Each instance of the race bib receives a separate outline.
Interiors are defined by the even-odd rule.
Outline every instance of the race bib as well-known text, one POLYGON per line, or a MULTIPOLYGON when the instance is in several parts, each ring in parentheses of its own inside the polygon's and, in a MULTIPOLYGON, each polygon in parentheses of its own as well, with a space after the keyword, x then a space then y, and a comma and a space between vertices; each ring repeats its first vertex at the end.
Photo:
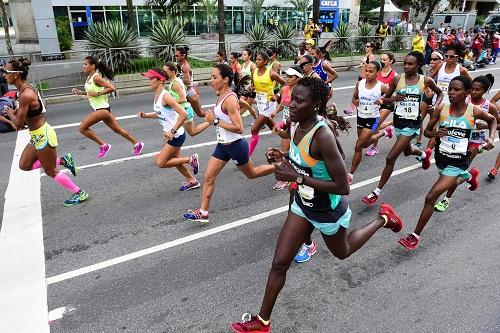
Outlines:
POLYGON ((468 143, 469 140, 466 138, 459 138, 448 136, 444 136, 441 140, 440 147, 439 145, 439 150, 444 153, 453 154, 457 154, 466 155, 467 151, 468 143))
POLYGON ((304 199, 307 200, 312 200, 314 197, 314 188, 304 185, 299 185, 298 188, 299 195, 304 199))
POLYGON ((289 119, 290 115, 290 113, 289 106, 287 106, 283 105, 283 120, 285 121, 289 119))
POLYGON ((404 100, 396 103, 396 114, 401 118, 411 120, 417 120, 420 112, 419 108, 420 104, 420 95, 405 95, 404 100))
POLYGON ((219 126, 216 126, 216 130, 217 142, 220 143, 226 143, 226 135, 227 131, 223 128, 219 126))
POLYGON ((472 132, 471 141, 481 142, 485 142, 486 140, 486 131, 484 130, 477 130, 472 132))
POLYGON ((361 103, 360 101, 360 103, 357 109, 358 109, 358 113, 364 114, 364 115, 368 116, 373 115, 377 115, 379 112, 380 106, 373 103, 361 103))
POLYGON ((438 81, 438 86, 442 91, 444 95, 448 95, 449 82, 438 81))
POLYGON ((256 96, 257 104, 259 111, 263 111, 267 109, 268 102, 266 93, 257 93, 256 96))

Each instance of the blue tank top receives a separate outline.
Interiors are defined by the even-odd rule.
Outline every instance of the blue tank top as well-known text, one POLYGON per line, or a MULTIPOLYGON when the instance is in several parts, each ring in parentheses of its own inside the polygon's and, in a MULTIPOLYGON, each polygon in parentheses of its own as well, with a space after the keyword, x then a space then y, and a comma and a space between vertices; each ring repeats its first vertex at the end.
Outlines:
POLYGON ((319 64, 318 65, 313 67, 313 71, 317 73, 324 82, 326 82, 328 77, 328 73, 323 69, 323 60, 320 60, 319 64))

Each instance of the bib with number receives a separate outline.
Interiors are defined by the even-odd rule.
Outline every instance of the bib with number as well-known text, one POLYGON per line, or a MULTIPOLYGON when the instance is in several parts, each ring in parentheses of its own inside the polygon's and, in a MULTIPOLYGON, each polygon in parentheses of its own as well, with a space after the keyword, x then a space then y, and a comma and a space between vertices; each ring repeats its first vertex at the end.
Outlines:
POLYGON ((283 105, 283 121, 285 121, 289 120, 290 116, 290 111, 289 106, 287 106, 283 105))
POLYGON ((368 102, 360 101, 360 103, 357 109, 359 114, 360 113, 366 116, 372 116, 376 117, 379 113, 380 107, 381 106, 376 104, 368 102))
POLYGON ((401 118, 411 120, 417 120, 419 116, 420 112, 420 102, 421 96, 412 94, 405 94, 404 100, 400 101, 396 103, 396 114, 401 118))
MULTIPOLYGON (((468 143, 469 141, 467 137, 460 137, 462 133, 463 132, 459 132, 455 129, 449 129, 448 132, 449 134, 451 133, 452 135, 447 135, 441 138, 441 140, 439 148, 440 152, 450 155, 458 154, 462 155, 466 155, 467 151, 468 143)), ((462 135, 467 135, 464 131, 462 135)))
POLYGON ((259 110, 264 110, 266 109, 268 105, 267 94, 265 93, 257 93, 256 95, 257 105, 259 110))

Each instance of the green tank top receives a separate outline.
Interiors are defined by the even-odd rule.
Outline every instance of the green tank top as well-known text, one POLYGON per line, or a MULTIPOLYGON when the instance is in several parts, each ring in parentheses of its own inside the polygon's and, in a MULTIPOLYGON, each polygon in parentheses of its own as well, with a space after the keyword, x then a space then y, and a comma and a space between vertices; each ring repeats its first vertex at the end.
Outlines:
MULTIPOLYGON (((289 151, 289 158, 291 163, 300 174, 322 180, 332 180, 329 174, 324 161, 313 158, 310 154, 310 147, 315 134, 321 127, 328 126, 323 119, 319 119, 313 127, 301 140, 297 145, 294 141, 295 131, 291 139, 289 151)), ((306 185, 299 185, 296 200, 300 200, 303 205, 309 210, 319 212, 325 212, 329 210, 334 210, 342 199, 342 195, 321 192, 306 185)))
MULTIPOLYGON (((168 92, 175 98, 178 103, 180 99, 180 98, 179 94, 172 88, 175 81, 176 82, 182 87, 180 88, 184 90, 185 94, 186 92, 186 88, 183 82, 180 78, 177 77, 169 83, 168 88, 168 92)), ((179 104, 185 109, 186 109, 192 106, 191 105, 189 102, 186 101, 179 104)))
MULTIPOLYGON (((108 94, 104 94, 99 96, 93 97, 89 97, 89 100, 90 104, 94 110, 102 109, 107 108, 109 107, 108 98, 108 94)), ((100 73, 95 72, 91 77, 86 80, 84 88, 87 93, 97 93, 102 92, 105 88, 106 87, 99 86, 94 83, 94 77, 100 73)))

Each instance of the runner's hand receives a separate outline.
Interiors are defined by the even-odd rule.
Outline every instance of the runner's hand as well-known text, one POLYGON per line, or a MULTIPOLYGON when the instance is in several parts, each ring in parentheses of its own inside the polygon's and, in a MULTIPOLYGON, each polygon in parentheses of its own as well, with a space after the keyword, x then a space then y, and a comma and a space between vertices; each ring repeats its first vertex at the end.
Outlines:
POLYGON ((74 95, 82 95, 82 91, 78 89, 74 88, 71 90, 74 95))
POLYGON ((269 148, 265 155, 269 164, 274 163, 279 163, 283 161, 284 160, 284 156, 282 152, 279 149, 275 148, 269 148))
POLYGON ((205 121, 209 122, 209 123, 213 124, 215 119, 215 115, 213 111, 212 110, 209 110, 205 111, 205 121))
POLYGON ((440 128, 436 133, 436 137, 440 137, 440 138, 446 135, 448 131, 447 128, 440 128))
POLYGON ((172 132, 168 131, 169 132, 164 132, 165 136, 165 142, 171 141, 173 139, 174 135, 172 132))
POLYGON ((491 138, 488 138, 486 141, 486 143, 482 145, 482 148, 485 150, 490 150, 494 148, 493 141, 491 138))
POLYGON ((13 130, 17 131, 17 127, 11 120, 9 123, 10 127, 11 126, 13 130))
POLYGON ((275 176, 276 180, 281 181, 285 181, 292 182, 296 181, 298 176, 300 176, 300 175, 290 163, 285 159, 279 164, 275 163, 275 176))
POLYGON ((141 119, 147 118, 146 117, 146 113, 142 111, 141 110, 138 114, 137 112, 137 117, 141 119))
POLYGON ((404 100, 404 95, 402 94, 397 94, 392 96, 392 100, 393 102, 402 101, 404 100))

